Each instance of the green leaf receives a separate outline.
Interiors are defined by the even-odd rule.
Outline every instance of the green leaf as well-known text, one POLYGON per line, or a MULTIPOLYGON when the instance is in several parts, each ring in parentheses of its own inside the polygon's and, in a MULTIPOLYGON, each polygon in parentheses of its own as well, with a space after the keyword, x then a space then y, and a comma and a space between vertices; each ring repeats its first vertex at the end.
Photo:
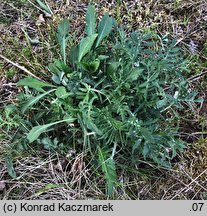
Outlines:
POLYGON ((58 41, 61 49, 61 53, 63 58, 64 63, 66 64, 66 57, 67 59, 66 50, 67 42, 69 38, 69 29, 70 31, 69 24, 69 20, 67 19, 63 19, 65 20, 62 20, 58 26, 58 30, 57 35, 58 41))
POLYGON ((133 146, 132 149, 132 154, 134 154, 134 152, 140 147, 142 140, 143 139, 140 139, 136 140, 136 141, 133 146))
POLYGON ((62 38, 67 36, 69 33, 70 28, 69 27, 69 20, 67 19, 65 19, 61 21, 58 26, 58 35, 62 37, 62 38))
POLYGON ((59 70, 60 71, 66 73, 66 74, 72 72, 71 68, 66 64, 62 61, 60 60, 56 60, 55 59, 54 64, 59 70))
POLYGON ((109 16, 107 13, 106 16, 105 14, 101 21, 98 28, 98 37, 96 43, 96 47, 98 47, 103 39, 107 36, 108 36, 112 29, 113 23, 113 19, 110 17, 109 16))
POLYGON ((53 150, 57 149, 58 145, 58 140, 56 139, 52 140, 48 137, 43 137, 45 138, 41 139, 41 144, 43 144, 45 149, 49 150, 53 150))
POLYGON ((88 72, 90 71, 90 63, 85 62, 81 62, 81 65, 83 69, 84 70, 88 72))
POLYGON ((42 9, 46 11, 48 14, 52 15, 53 14, 49 6, 44 3, 40 0, 36 0, 36 1, 42 9))
POLYGON ((144 143, 144 145, 142 153, 145 160, 146 160, 147 157, 149 153, 150 149, 148 144, 144 143))
POLYGON ((90 72, 96 72, 98 69, 100 64, 100 60, 98 59, 96 59, 92 62, 88 62, 90 63, 85 62, 81 62, 81 64, 84 70, 90 72))
POLYGON ((30 101, 28 101, 23 105, 22 110, 23 113, 30 107, 39 101, 40 99, 54 91, 56 90, 54 89, 51 90, 42 94, 35 96, 37 97, 32 97, 28 100, 30 101))
POLYGON ((53 74, 52 78, 53 82, 54 82, 59 85, 61 83, 60 76, 58 75, 53 74))
POLYGON ((8 155, 5 157, 5 161, 8 172, 11 177, 15 179, 17 176, 16 175, 16 171, 15 171, 11 157, 8 155))
POLYGON ((93 45, 96 38, 97 38, 98 34, 94 34, 90 36, 88 36, 82 39, 79 45, 79 51, 78 58, 78 62, 80 62, 83 57, 90 51, 93 45))
POLYGON ((48 68, 52 73, 57 75, 63 72, 63 73, 67 74, 72 72, 72 69, 66 64, 62 61, 60 60, 55 60, 54 63, 49 64, 48 68))
POLYGON ((49 71, 53 73, 53 74, 57 74, 60 73, 59 67, 58 69, 56 65, 54 64, 56 63, 50 63, 48 67, 49 71))
POLYGON ((68 118, 70 119, 66 119, 51 123, 43 125, 36 126, 31 129, 27 136, 27 138, 29 141, 29 143, 31 143, 36 140, 38 139, 38 137, 50 127, 55 125, 61 123, 65 122, 70 123, 74 122, 75 119, 73 118, 68 118))
POLYGON ((79 51, 78 47, 72 47, 70 51, 69 57, 70 59, 70 61, 74 68, 76 61, 77 63, 79 51))
POLYGON ((150 141, 148 142, 153 141, 153 136, 150 130, 144 127, 140 127, 140 131, 145 140, 150 141))
POLYGON ((98 69, 100 64, 100 60, 98 59, 94 60, 92 63, 91 61, 90 67, 92 72, 96 72, 98 69))
POLYGON ((107 193, 111 198, 116 182, 117 184, 117 178, 115 164, 113 159, 107 157, 107 152, 106 152, 102 149, 99 146, 98 148, 98 152, 99 162, 102 168, 103 173, 104 173, 107 185, 107 193))
POLYGON ((111 76, 116 72, 119 66, 121 66, 120 62, 113 62, 109 63, 109 64, 107 68, 107 74, 111 76))
POLYGON ((100 61, 105 60, 109 58, 109 56, 105 55, 99 55, 98 58, 100 61))
POLYGON ((96 24, 95 8, 94 6, 90 5, 89 4, 86 16, 86 32, 88 36, 90 36, 94 34, 95 34, 96 24))
POLYGON ((98 129, 96 125, 91 121, 89 120, 91 119, 88 119, 87 126, 87 128, 94 132, 98 135, 101 136, 102 135, 102 131, 98 129))
POLYGON ((17 81, 17 86, 27 86, 36 90, 40 92, 44 92, 46 91, 42 88, 47 87, 55 87, 55 86, 45 82, 40 81, 37 79, 30 77, 26 77, 28 78, 21 79, 18 83, 17 81))
POLYGON ((133 69, 130 74, 127 78, 129 81, 133 81, 137 80, 143 70, 141 69, 133 69))
POLYGON ((166 98, 164 99, 158 100, 156 103, 158 109, 165 107, 167 103, 167 99, 166 98))
POLYGON ((61 86, 57 88, 55 92, 55 93, 58 98, 62 98, 62 99, 66 98, 69 94, 68 92, 67 94, 66 88, 62 86, 61 86))

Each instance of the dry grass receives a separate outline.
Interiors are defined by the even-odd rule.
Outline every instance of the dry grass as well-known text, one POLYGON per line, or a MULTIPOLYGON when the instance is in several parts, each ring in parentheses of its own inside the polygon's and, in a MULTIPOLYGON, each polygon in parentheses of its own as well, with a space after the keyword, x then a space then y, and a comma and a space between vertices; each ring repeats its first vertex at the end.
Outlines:
MULTIPOLYGON (((107 199, 103 189, 104 185, 104 181, 95 177, 85 162, 82 154, 79 155, 71 154, 64 157, 57 154, 48 154, 48 152, 38 152, 35 154, 21 157, 16 159, 15 166, 18 178, 15 180, 11 180, 7 172, 5 164, 1 162, 0 180, 4 182, 5 186, 0 196, 1 199, 107 199)), ((207 183, 206 179, 207 175, 207 139, 201 143, 194 144, 180 156, 179 161, 169 170, 145 167, 151 174, 141 174, 140 169, 137 169, 137 174, 130 175, 126 173, 121 173, 119 177, 120 185, 115 192, 113 199, 163 199, 167 200, 172 199, 207 199, 207 183)))
POLYGON ((1 199, 85 199, 99 197, 99 198, 104 197, 104 195, 93 182, 90 177, 92 175, 84 162, 84 155, 81 154, 77 155, 73 152, 70 152, 64 157, 58 154, 51 154, 47 152, 36 152, 36 154, 32 155, 25 156, 17 159, 14 165, 17 173, 18 178, 15 180, 11 180, 8 176, 6 166, 2 164, 0 175, 1 179, 9 179, 4 181, 5 187, 2 194, 0 195, 1 199))
MULTIPOLYGON (((104 183, 102 178, 95 178, 84 156, 73 154, 66 155, 52 154, 45 151, 23 155, 16 159, 15 166, 18 179, 13 181, 8 175, 3 157, 4 147, 10 144, 10 139, 15 131, 10 131, 9 137, 5 136, 6 132, 0 127, 0 150, 1 154, 0 159, 0 199, 107 199, 104 190, 104 183)), ((94 2, 100 17, 106 10, 114 16, 119 23, 124 25, 129 29, 148 31, 148 28, 158 32, 162 35, 168 34, 173 38, 178 38, 178 43, 192 58, 190 62, 191 66, 191 72, 188 76, 192 88, 198 88, 203 98, 207 96, 207 80, 206 76, 207 58, 207 14, 207 4, 205 0, 162 1, 157 0, 141 1, 112 1, 101 0, 94 2)), ((2 23, 0 23, 0 53, 11 61, 17 63, 42 79, 47 79, 47 72, 46 67, 57 54, 54 40, 55 36, 54 29, 62 17, 68 17, 71 21, 71 31, 81 36, 84 26, 84 15, 89 1, 70 0, 66 1, 47 1, 54 13, 53 17, 45 17, 43 12, 23 1, 5 1, 0 3, 0 11, 2 23), (39 44, 31 45, 25 35, 25 31, 33 39, 39 39, 39 44)), ((119 173, 120 185, 114 193, 114 199, 207 199, 207 141, 206 137, 207 125, 206 113, 207 107, 205 101, 200 107, 196 107, 195 113, 190 115, 187 110, 182 137, 190 141, 189 148, 181 155, 177 157, 171 170, 159 169, 146 164, 136 169, 133 175, 123 172, 119 173)), ((0 58, 0 110, 6 103, 15 103, 15 95, 18 90, 15 85, 16 81, 24 75, 25 71, 0 58)))

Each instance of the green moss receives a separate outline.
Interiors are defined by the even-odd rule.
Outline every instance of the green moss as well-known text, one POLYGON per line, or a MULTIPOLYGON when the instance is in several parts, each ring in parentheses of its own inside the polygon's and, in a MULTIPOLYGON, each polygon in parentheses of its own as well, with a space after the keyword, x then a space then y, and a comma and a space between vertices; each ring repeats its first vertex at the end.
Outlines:
POLYGON ((16 73, 16 72, 13 68, 9 68, 5 73, 6 77, 9 79, 11 79, 16 73))
POLYGON ((24 48, 23 48, 21 52, 22 54, 23 55, 28 58, 31 57, 31 49, 27 47, 26 47, 24 48))

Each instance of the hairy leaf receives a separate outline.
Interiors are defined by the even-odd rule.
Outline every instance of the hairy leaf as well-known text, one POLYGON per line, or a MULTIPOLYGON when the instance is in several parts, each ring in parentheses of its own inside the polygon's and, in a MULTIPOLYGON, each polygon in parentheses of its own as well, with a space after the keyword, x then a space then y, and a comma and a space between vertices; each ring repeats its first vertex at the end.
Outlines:
POLYGON ((94 34, 90 36, 88 36, 82 39, 79 45, 79 50, 78 59, 79 63, 83 57, 90 51, 93 45, 96 38, 97 38, 98 34, 94 34))
POLYGON ((36 1, 43 10, 47 12, 47 13, 52 15, 53 14, 49 6, 44 3, 40 0, 36 0, 36 1))
POLYGON ((96 27, 96 20, 95 11, 95 7, 91 5, 89 5, 88 8, 86 16, 86 32, 88 36, 90 36, 96 33, 95 31, 96 27))
POLYGON ((70 119, 66 119, 62 120, 47 124, 43 125, 36 126, 31 129, 27 136, 27 138, 29 142, 30 143, 31 143, 36 140, 38 139, 38 137, 50 127, 55 125, 58 124, 65 122, 70 123, 74 122, 75 119, 73 118, 68 118, 70 119))
POLYGON ((66 54, 66 50, 67 42, 69 38, 69 32, 70 28, 69 27, 69 23, 68 19, 64 19, 58 26, 58 30, 57 35, 58 41, 61 49, 61 53, 63 58, 64 63, 66 64, 67 55, 66 54))
POLYGON ((37 79, 31 77, 27 77, 27 78, 22 79, 19 81, 17 83, 18 86, 27 86, 36 90, 40 92, 44 92, 46 91, 42 88, 47 87, 55 87, 55 86, 45 82, 40 81, 37 79))
POLYGON ((29 100, 30 101, 28 101, 23 105, 22 109, 21 109, 23 113, 29 108, 36 103, 41 99, 52 92, 56 90, 54 89, 51 90, 42 94, 38 95, 35 97, 32 96, 29 100))
POLYGON ((73 66, 74 67, 75 67, 75 63, 78 61, 79 49, 78 47, 72 47, 69 54, 70 61, 73 66))
POLYGON ((108 36, 112 29, 113 23, 113 19, 110 17, 109 16, 107 13, 106 16, 105 14, 101 21, 98 28, 98 37, 96 43, 96 47, 98 47, 103 39, 107 36, 108 36))
POLYGON ((107 185, 107 192, 110 197, 112 196, 113 190, 117 181, 116 171, 115 166, 114 160, 110 157, 108 157, 108 153, 104 151, 104 150, 99 147, 98 148, 98 152, 99 162, 102 168, 103 173, 104 173, 107 185))

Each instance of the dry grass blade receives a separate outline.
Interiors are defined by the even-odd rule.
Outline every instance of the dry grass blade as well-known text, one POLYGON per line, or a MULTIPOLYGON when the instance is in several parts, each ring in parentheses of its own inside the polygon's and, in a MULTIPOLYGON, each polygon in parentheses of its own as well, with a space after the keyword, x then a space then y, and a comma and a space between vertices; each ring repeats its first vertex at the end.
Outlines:
MULTIPOLYGON (((207 169, 205 170, 201 173, 194 179, 192 179, 192 181, 187 185, 185 186, 187 187, 182 188, 176 195, 171 198, 174 199, 178 196, 184 191, 190 187, 193 183, 195 183, 199 184, 195 181, 198 179, 207 172, 207 169)), ((206 192, 207 190, 207 189, 203 187, 201 188, 205 189, 206 192)))
POLYGON ((7 58, 1 54, 0 53, 0 58, 4 59, 6 61, 14 66, 28 74, 28 75, 33 77, 39 80, 41 80, 41 79, 28 70, 23 66, 20 66, 19 64, 12 61, 7 58))

